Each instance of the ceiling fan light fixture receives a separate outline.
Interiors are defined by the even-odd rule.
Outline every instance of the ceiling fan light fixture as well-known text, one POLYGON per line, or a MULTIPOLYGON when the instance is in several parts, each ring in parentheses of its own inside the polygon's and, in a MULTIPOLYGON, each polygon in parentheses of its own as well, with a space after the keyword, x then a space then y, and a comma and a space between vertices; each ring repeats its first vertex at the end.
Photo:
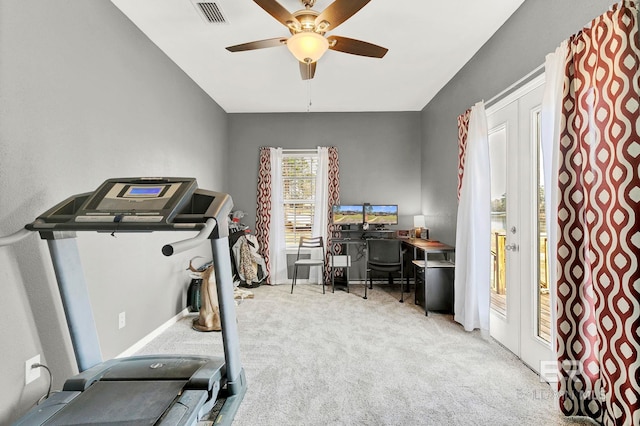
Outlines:
POLYGON ((305 31, 295 34, 287 40, 287 47, 297 60, 304 63, 310 63, 315 62, 329 49, 329 43, 327 39, 318 33, 305 31))

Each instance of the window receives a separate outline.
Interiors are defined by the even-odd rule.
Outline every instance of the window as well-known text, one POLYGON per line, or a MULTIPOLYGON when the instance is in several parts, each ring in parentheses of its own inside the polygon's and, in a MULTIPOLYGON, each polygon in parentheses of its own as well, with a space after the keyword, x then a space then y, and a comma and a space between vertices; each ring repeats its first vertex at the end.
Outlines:
POLYGON ((287 247, 297 247, 299 240, 301 236, 311 236, 312 232, 315 202, 315 192, 318 155, 314 152, 307 152, 303 153, 297 152, 288 153, 284 151, 282 161, 283 207, 285 218, 285 240, 287 247))

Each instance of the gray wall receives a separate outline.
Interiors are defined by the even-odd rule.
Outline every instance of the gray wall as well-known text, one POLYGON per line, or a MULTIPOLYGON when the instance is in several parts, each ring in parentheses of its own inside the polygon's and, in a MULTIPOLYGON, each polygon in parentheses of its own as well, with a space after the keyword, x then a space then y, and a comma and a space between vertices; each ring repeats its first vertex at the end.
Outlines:
POLYGON ((561 41, 580 30, 584 25, 607 10, 614 2, 607 0, 580 1, 576 0, 527 0, 502 27, 422 111, 422 209, 433 235, 445 242, 454 244, 457 206, 457 116, 480 100, 487 101, 544 63, 545 56, 554 51, 561 41))
MULTIPOLYGON (((0 4, 0 236, 12 233, 56 203, 73 194, 91 191, 108 177, 145 175, 196 176, 201 187, 222 191, 227 191, 227 114, 201 90, 108 1, 82 1, 2 0, 0 4)), ((206 247, 171 259, 160 255, 162 243, 181 236, 169 234, 120 235, 92 234, 78 237, 104 357, 111 359, 183 309, 184 289, 189 280, 184 270, 190 257, 197 253, 211 257, 206 247), (118 331, 117 313, 126 311, 127 326, 118 331)), ((45 371, 34 383, 24 386, 25 361, 37 354, 54 371, 53 389, 59 389, 64 379, 75 372, 75 361, 72 354, 46 244, 35 236, 12 247, 0 249, 0 310, 2 317, 0 324, 0 390, 0 424, 6 424, 20 416, 46 392, 48 379, 45 371)))
POLYGON ((310 113, 284 114, 229 114, 229 168, 230 188, 237 208, 246 212, 247 216, 243 221, 254 229, 256 208, 256 190, 259 147, 266 146, 289 148, 314 148, 318 146, 336 146, 339 154, 341 187, 340 198, 342 203, 387 203, 399 205, 399 229, 406 229, 413 226, 413 215, 420 214, 420 112, 399 112, 393 113, 310 113))
MULTIPOLYGON (((259 147, 268 146, 287 148, 314 148, 318 146, 335 146, 338 150, 340 166, 340 199, 342 203, 399 204, 399 229, 410 229, 413 225, 413 216, 420 213, 420 114, 416 112, 377 113, 306 113, 284 114, 229 114, 229 131, 230 141, 229 173, 231 193, 237 208, 248 213, 242 222, 254 229, 256 210, 256 190, 259 147)), ((361 278, 363 269, 361 260, 352 267, 351 278, 356 280, 361 278)), ((355 263, 361 257, 354 246, 350 252, 355 263)), ((307 278, 307 271, 300 271, 301 279, 307 278)), ((289 256, 290 264, 296 256, 289 256)), ((292 266, 288 274, 292 277, 292 266)))

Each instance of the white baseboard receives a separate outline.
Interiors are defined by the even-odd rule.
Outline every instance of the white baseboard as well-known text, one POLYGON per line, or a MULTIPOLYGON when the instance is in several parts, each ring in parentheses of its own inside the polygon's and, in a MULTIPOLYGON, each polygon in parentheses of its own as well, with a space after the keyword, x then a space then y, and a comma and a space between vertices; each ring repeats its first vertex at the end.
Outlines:
POLYGON ((131 356, 134 354, 147 344, 166 330, 172 325, 176 323, 191 312, 186 308, 175 316, 167 321, 147 335, 130 347, 123 352, 116 356, 115 358, 122 358, 131 356))

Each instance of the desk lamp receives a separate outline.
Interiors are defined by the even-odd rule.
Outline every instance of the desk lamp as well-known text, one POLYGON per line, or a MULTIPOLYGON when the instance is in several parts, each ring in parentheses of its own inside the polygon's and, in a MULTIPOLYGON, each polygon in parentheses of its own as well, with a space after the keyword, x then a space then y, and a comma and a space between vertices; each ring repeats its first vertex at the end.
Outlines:
POLYGON ((421 233, 423 227, 424 229, 426 225, 425 220, 425 216, 423 215, 415 215, 414 218, 414 226, 415 238, 421 238, 421 233))

